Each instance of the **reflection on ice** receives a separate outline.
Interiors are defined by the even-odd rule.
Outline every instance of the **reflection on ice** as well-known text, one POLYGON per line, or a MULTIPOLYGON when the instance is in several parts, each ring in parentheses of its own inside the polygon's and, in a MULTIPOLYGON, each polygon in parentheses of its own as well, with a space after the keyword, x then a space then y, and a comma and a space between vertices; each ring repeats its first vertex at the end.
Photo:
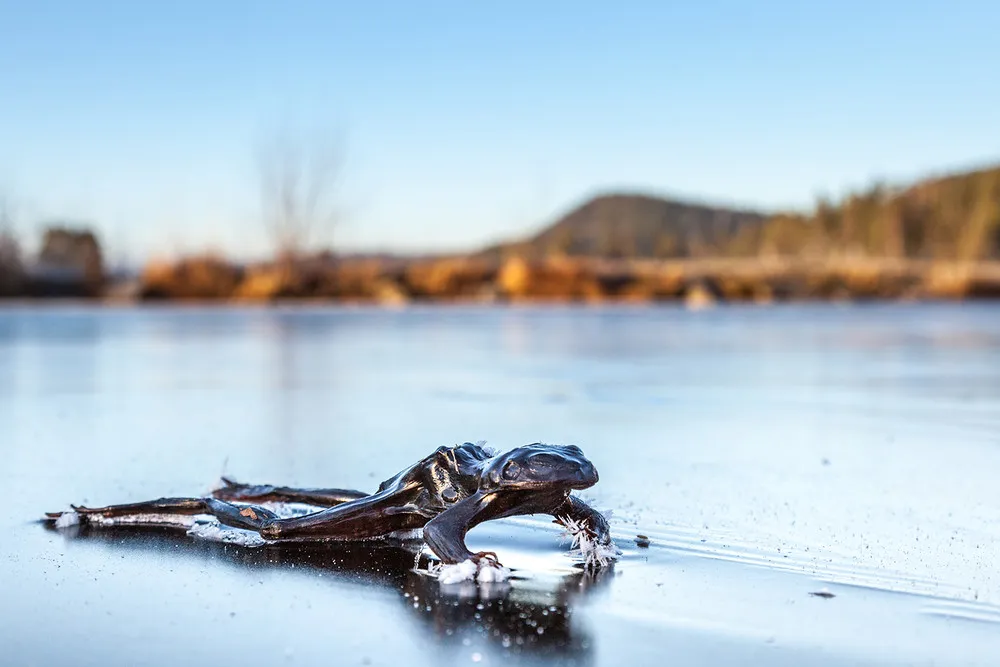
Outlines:
MULTIPOLYGON (((127 557, 137 557, 143 552, 160 552, 174 558, 199 559, 219 565, 248 570, 276 569, 316 578, 317 584, 333 581, 338 585, 376 587, 395 592, 416 623, 443 645, 466 646, 472 637, 501 653, 535 654, 573 659, 578 664, 588 664, 592 642, 588 629, 573 619, 578 599, 585 597, 610 580, 608 569, 596 572, 574 567, 564 568, 557 566, 538 572, 513 570, 508 581, 478 582, 467 581, 446 585, 415 570, 413 561, 422 554, 414 543, 287 543, 250 548, 232 542, 196 540, 168 528, 142 527, 92 527, 80 525, 69 531, 57 531, 73 543, 115 551, 125 549, 127 557)), ((560 558, 563 554, 553 551, 549 558, 560 558)))

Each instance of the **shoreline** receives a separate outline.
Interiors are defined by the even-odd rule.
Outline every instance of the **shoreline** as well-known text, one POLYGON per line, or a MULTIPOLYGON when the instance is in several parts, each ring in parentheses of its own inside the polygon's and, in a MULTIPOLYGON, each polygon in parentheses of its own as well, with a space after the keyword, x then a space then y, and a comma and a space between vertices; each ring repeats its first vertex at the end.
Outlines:
POLYGON ((497 259, 461 257, 396 261, 343 259, 319 262, 241 266, 203 255, 149 268, 134 280, 108 284, 95 296, 62 294, 0 297, 0 307, 6 304, 38 305, 56 302, 121 307, 167 304, 351 306, 471 305, 650 304, 680 303, 695 309, 726 303, 772 304, 798 303, 988 301, 1000 299, 1000 262, 953 262, 883 258, 781 258, 669 260, 620 260, 556 257, 529 259, 519 256, 497 259))
POLYGON ((553 300, 521 300, 514 302, 488 302, 471 300, 415 301, 398 304, 373 301, 351 301, 295 299, 260 301, 211 300, 130 301, 125 302, 96 299, 52 299, 0 299, 0 313, 18 310, 60 310, 147 311, 188 309, 195 310, 240 310, 255 311, 288 310, 399 311, 434 310, 614 310, 623 311, 653 309, 672 309, 692 312, 719 308, 757 310, 793 307, 842 307, 974 305, 987 306, 1000 305, 1000 299, 946 299, 942 298, 912 299, 800 300, 761 303, 747 302, 722 302, 705 305, 692 305, 677 301, 638 301, 612 300, 596 302, 553 300))

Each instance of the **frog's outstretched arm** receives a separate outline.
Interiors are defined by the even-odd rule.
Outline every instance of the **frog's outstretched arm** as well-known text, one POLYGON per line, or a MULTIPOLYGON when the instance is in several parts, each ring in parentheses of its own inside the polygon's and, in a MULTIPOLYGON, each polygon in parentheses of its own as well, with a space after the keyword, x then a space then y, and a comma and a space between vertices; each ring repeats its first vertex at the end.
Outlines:
POLYGON ((610 528, 606 518, 599 512, 589 506, 577 497, 569 495, 565 501, 551 513, 557 519, 567 517, 578 523, 584 523, 589 530, 595 535, 599 543, 606 544, 611 542, 610 528))

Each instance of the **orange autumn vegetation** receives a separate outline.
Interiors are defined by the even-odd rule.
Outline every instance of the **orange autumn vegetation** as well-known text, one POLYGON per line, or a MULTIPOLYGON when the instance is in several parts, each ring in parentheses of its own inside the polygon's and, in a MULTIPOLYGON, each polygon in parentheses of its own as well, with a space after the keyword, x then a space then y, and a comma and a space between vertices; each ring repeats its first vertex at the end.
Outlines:
POLYGON ((339 258, 323 255, 299 261, 241 267, 214 254, 149 265, 142 278, 142 298, 247 300, 306 299, 400 303, 415 301, 506 301, 643 302, 681 300, 698 306, 717 301, 762 302, 810 299, 942 299, 1000 297, 1000 166, 928 179, 906 187, 874 186, 836 202, 820 201, 813 211, 765 213, 682 202, 643 195, 613 194, 591 198, 530 238, 499 244, 473 254, 432 259, 398 258, 339 258))
POLYGON ((762 303, 787 300, 893 299, 944 299, 1000 297, 1000 262, 964 262, 924 260, 844 259, 821 261, 790 258, 689 260, 618 260, 551 258, 534 260, 512 257, 502 260, 451 258, 432 260, 345 260, 298 266, 262 265, 244 269, 212 256, 187 258, 172 264, 153 264, 143 273, 141 295, 144 299, 269 301, 299 299, 387 303, 428 302, 645 302, 683 300, 700 303, 722 301, 762 303))

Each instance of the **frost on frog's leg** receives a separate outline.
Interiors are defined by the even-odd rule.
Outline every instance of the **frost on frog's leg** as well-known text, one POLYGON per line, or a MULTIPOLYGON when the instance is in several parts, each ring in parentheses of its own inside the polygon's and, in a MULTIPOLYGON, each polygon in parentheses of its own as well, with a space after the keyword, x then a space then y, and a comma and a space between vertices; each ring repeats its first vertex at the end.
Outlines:
POLYGON ((616 546, 611 542, 601 542, 585 521, 577 521, 569 517, 558 517, 556 521, 566 528, 566 534, 572 539, 571 552, 583 559, 585 567, 590 568, 604 567, 615 561, 620 553, 616 546))
POLYGON ((564 526, 572 541, 571 550, 583 558, 586 568, 605 567, 617 560, 621 552, 611 539, 609 526, 605 517, 572 495, 556 514, 556 522, 564 526))

